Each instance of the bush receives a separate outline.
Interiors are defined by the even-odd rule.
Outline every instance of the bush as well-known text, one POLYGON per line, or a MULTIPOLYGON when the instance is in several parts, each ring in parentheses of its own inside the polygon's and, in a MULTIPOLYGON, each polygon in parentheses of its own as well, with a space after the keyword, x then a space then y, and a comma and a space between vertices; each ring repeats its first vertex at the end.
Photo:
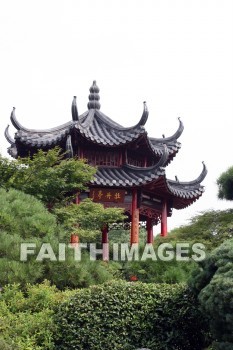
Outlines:
MULTIPOLYGON (((181 261, 177 260, 175 255, 170 261, 163 261, 158 255, 158 244, 156 240, 153 245, 156 260, 152 260, 150 257, 144 260, 141 259, 129 261, 122 264, 123 271, 128 279, 133 275, 137 276, 138 280, 145 283, 166 283, 170 284, 181 283, 186 283, 195 267, 196 267, 196 262, 190 258, 190 261, 181 261)), ((173 249, 168 248, 164 253, 164 257, 167 252, 171 251, 176 252, 176 242, 170 242, 169 245, 173 246, 173 249)), ((139 251, 139 256, 142 257, 145 245, 141 245, 139 251)))
POLYGON ((18 284, 5 286, 0 301, 0 350, 50 350, 54 349, 53 339, 54 327, 52 318, 54 310, 58 304, 74 292, 59 292, 55 287, 50 285, 47 281, 39 285, 30 285, 29 283, 23 292, 18 284))
POLYGON ((14 190, 6 191, 0 188, 0 284, 3 285, 11 283, 18 283, 25 284, 28 282, 34 283, 43 278, 44 270, 43 264, 35 262, 35 259, 31 259, 26 263, 20 261, 20 243, 34 243, 39 247, 42 242, 48 242, 53 240, 57 233, 57 227, 55 215, 50 214, 41 202, 35 198, 22 192, 14 190))
POLYGON ((56 216, 48 212, 44 206, 39 200, 32 196, 16 190, 12 190, 6 191, 0 188, 0 285, 18 283, 24 286, 28 283, 37 283, 42 282, 45 278, 48 279, 60 289, 82 287, 87 287, 92 284, 102 283, 116 278, 119 266, 117 263, 113 263, 108 266, 102 262, 91 262, 87 253, 82 253, 82 261, 75 261, 73 249, 67 249, 67 259, 64 261, 50 261, 48 258, 43 261, 36 261, 37 255, 41 247, 42 243, 50 243, 57 259, 58 255, 58 246, 59 242, 68 244, 70 239, 70 234, 56 222, 56 216), (34 243, 36 246, 34 255, 29 255, 27 261, 20 261, 20 247, 21 243, 34 243))
POLYGON ((82 257, 81 261, 75 261, 73 257, 73 252, 71 251, 67 256, 66 261, 47 263, 47 272, 46 277, 54 284, 60 289, 65 289, 66 287, 73 288, 86 288, 92 285, 100 284, 108 281, 115 280, 120 278, 120 274, 119 269, 121 265, 116 262, 111 262, 107 263, 101 260, 94 261, 90 261, 90 257, 88 252, 82 252, 82 257))
POLYGON ((213 348, 223 350, 233 349, 233 301, 233 239, 226 241, 213 251, 208 258, 201 263, 198 271, 194 275, 190 283, 193 289, 198 295, 203 312, 207 314, 209 317, 210 326, 213 336, 217 341, 213 348))
POLYGON ((14 347, 14 348, 10 346, 7 342, 1 339, 0 340, 0 349, 3 350, 16 350, 19 348, 17 347, 18 348, 14 347))
POLYGON ((107 349, 120 350, 131 350, 142 347, 147 347, 153 350, 189 350, 201 349, 204 341, 204 319, 198 310, 197 302, 186 286, 180 285, 130 283, 121 281, 95 286, 81 290, 69 300, 63 303, 55 315, 56 332, 55 337, 55 349, 64 350, 78 349, 103 350, 107 349))

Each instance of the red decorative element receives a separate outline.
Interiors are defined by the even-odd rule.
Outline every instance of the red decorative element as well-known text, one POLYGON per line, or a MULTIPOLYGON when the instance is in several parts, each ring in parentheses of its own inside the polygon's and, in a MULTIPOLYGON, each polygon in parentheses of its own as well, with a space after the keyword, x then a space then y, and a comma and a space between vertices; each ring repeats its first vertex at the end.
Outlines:
POLYGON ((130 281, 134 282, 137 281, 138 281, 138 277, 136 275, 132 275, 131 277, 130 275, 130 281))
POLYGON ((125 190, 115 189, 92 188, 91 190, 90 188, 90 198, 95 202, 110 202, 123 203, 125 198, 125 190))
POLYGON ((165 200, 163 203, 163 205, 161 217, 161 236, 167 236, 167 204, 165 200))
POLYGON ((147 242, 148 244, 152 244, 153 242, 153 229, 152 220, 151 218, 147 218, 147 226, 146 224, 147 232, 147 242))
POLYGON ((132 194, 132 215, 131 234, 131 238, 130 243, 133 244, 138 244, 139 242, 139 208, 137 208, 137 189, 133 189, 132 194))
POLYGON ((75 202, 77 205, 80 204, 80 198, 79 195, 80 195, 79 191, 76 195, 75 202))
POLYGON ((106 223, 102 228, 101 233, 102 231, 102 242, 103 256, 103 260, 105 261, 109 261, 109 248, 108 231, 108 226, 106 223))
POLYGON ((109 226, 105 225, 103 226, 101 232, 102 230, 102 243, 108 243, 108 227, 109 226))
POLYGON ((154 209, 146 207, 147 206, 142 205, 140 208, 140 215, 146 216, 146 217, 158 220, 159 218, 160 220, 160 213, 158 209, 154 209))
POLYGON ((74 244, 79 243, 79 236, 76 234, 71 234, 70 241, 71 244, 74 244))

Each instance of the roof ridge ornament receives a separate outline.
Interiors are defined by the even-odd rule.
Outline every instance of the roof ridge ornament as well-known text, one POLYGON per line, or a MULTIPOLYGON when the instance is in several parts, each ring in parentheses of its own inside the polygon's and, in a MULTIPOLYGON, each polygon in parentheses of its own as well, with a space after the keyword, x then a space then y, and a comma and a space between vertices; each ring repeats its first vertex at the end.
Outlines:
POLYGON ((191 181, 187 181, 183 182, 179 181, 178 178, 175 181, 173 180, 168 179, 168 181, 172 184, 179 184, 181 186, 189 186, 191 187, 200 186, 200 185, 203 181, 208 173, 207 168, 204 161, 202 161, 203 168, 202 171, 199 176, 195 179, 191 181))
MULTIPOLYGON (((197 185, 201 183, 205 178, 207 174, 208 173, 207 168, 204 161, 202 161, 203 168, 201 173, 195 180, 187 182, 188 185, 197 185)), ((183 186, 185 183, 186 182, 182 182, 183 186)))
POLYGON ((183 122, 182 122, 180 117, 178 117, 179 125, 179 126, 177 130, 172 136, 166 137, 165 137, 164 133, 162 136, 164 137, 160 138, 150 138, 151 141, 153 142, 153 141, 157 143, 164 143, 175 142, 180 137, 183 132, 184 128, 183 122))
POLYGON ((77 105, 76 100, 76 96, 74 96, 73 99, 71 108, 72 116, 73 121, 78 121, 79 119, 77 105))
POLYGON ((95 109, 99 110, 101 106, 99 102, 100 99, 99 92, 100 91, 97 85, 95 80, 94 80, 92 85, 89 90, 90 92, 89 97, 89 101, 87 105, 88 109, 95 109))
POLYGON ((15 114, 15 109, 17 108, 13 107, 13 109, 11 113, 10 118, 12 125, 18 130, 29 132, 30 130, 22 126, 18 121, 15 114))
POLYGON ((146 124, 148 117, 149 113, 146 102, 145 100, 143 103, 143 112, 140 120, 138 124, 138 125, 143 126, 146 124))
POLYGON ((9 125, 8 125, 5 130, 4 134, 7 141, 12 145, 13 145, 15 141, 14 140, 10 135, 9 132, 9 125))

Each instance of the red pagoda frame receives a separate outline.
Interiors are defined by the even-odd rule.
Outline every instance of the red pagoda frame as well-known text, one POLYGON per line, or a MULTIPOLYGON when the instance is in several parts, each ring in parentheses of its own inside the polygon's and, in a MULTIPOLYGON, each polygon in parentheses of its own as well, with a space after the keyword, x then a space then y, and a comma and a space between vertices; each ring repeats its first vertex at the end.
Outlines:
MULTIPOLYGON (((192 204, 202 195, 204 188, 201 184, 208 172, 203 161, 203 170, 197 179, 189 182, 180 182, 176 177, 175 181, 166 178, 165 169, 175 156, 182 145, 177 141, 184 129, 183 123, 180 119, 177 131, 170 137, 155 138, 149 137, 145 127, 148 117, 148 110, 145 101, 142 115, 138 123, 132 127, 125 128, 108 117, 100 111, 99 94, 99 89, 94 80, 90 90, 88 110, 79 116, 75 96, 72 103, 72 120, 65 124, 51 129, 39 130, 26 129, 16 119, 14 107, 10 119, 17 131, 13 140, 9 133, 9 124, 5 131, 5 136, 10 144, 8 151, 14 158, 27 156, 34 153, 39 149, 46 151, 56 146, 61 147, 71 157, 85 158, 89 164, 97 166, 97 171, 89 186, 89 191, 80 193, 75 201, 79 203, 83 198, 90 197, 95 201, 102 203, 106 207, 120 207, 124 209, 131 222, 131 244, 138 243, 139 235, 139 221, 145 221, 147 230, 147 243, 153 243, 153 226, 161 222, 161 236, 167 236, 167 217, 172 216, 172 209, 182 209, 192 204)), ((106 226, 102 229, 102 243, 108 243, 108 230, 106 226)))

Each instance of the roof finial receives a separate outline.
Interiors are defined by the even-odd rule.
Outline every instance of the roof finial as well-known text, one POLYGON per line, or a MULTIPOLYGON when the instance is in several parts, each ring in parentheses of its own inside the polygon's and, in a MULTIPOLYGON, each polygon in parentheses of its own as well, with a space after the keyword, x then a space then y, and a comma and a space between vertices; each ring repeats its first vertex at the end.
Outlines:
POLYGON ((90 93, 89 96, 88 109, 100 109, 100 105, 101 106, 99 102, 100 97, 99 96, 99 91, 100 91, 97 85, 96 86, 96 81, 94 80, 92 85, 90 89, 89 88, 90 93))
POLYGON ((78 115, 78 111, 76 101, 76 96, 73 97, 73 98, 71 110, 72 114, 72 117, 73 121, 78 121, 79 119, 78 115))

